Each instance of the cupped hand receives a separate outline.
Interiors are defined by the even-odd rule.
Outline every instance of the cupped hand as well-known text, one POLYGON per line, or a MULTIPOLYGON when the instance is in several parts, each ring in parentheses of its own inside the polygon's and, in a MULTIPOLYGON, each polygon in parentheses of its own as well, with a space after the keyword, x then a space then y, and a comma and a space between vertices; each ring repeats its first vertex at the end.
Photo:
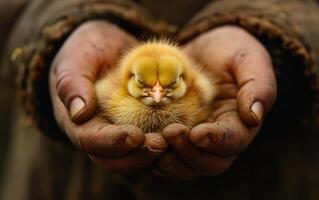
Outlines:
POLYGON ((83 24, 74 31, 67 39, 56 56, 51 67, 49 84, 55 117, 59 125, 69 138, 74 145, 89 155, 92 161, 109 171, 127 173, 137 171, 146 167, 157 157, 165 151, 167 144, 161 135, 154 133, 144 134, 139 128, 128 125, 122 126, 110 124, 104 119, 94 116, 96 103, 96 99, 94 87, 94 83, 97 78, 108 70, 116 61, 120 52, 136 41, 136 39, 113 24, 103 21, 90 21, 83 24))
POLYGON ((260 129, 265 113, 270 109, 276 98, 276 82, 269 53, 254 37, 243 29, 235 26, 224 26, 212 30, 199 36, 185 46, 184 49, 187 54, 202 66, 212 78, 216 85, 217 93, 216 97, 213 103, 213 110, 210 118, 206 123, 200 124, 190 129, 181 124, 173 124, 168 126, 163 132, 163 136, 167 141, 172 150, 166 153, 157 161, 155 173, 167 177, 173 177, 179 179, 188 179, 203 175, 216 175, 222 173, 231 165, 241 151, 242 152, 250 144, 260 129))

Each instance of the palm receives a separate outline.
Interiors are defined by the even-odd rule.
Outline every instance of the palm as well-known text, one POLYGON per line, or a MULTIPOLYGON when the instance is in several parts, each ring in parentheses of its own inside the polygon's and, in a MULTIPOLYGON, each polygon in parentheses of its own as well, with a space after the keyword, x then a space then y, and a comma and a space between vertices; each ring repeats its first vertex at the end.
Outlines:
POLYGON ((216 85, 217 93, 216 97, 213 103, 213 110, 210 117, 206 123, 198 125, 191 130, 180 124, 172 124, 163 131, 163 135, 167 140, 174 152, 167 153, 157 164, 165 173, 177 178, 181 178, 192 177, 205 174, 219 174, 228 168, 240 152, 244 150, 250 143, 257 133, 261 125, 263 114, 271 107, 276 95, 276 84, 269 55, 263 47, 253 36, 238 27, 226 26, 203 34, 188 44, 184 48, 185 52, 198 63, 210 74, 216 85), (167 156, 175 166, 167 169, 165 159, 168 160, 167 156))
POLYGON ((145 135, 139 128, 127 125, 120 126, 107 123, 96 116, 90 118, 95 112, 96 99, 93 85, 98 76, 103 70, 107 70, 117 58, 119 53, 129 45, 136 41, 136 39, 116 26, 107 22, 101 21, 89 21, 76 29, 63 45, 55 58, 50 71, 50 89, 54 112, 58 124, 76 147, 88 154, 93 161, 103 167, 107 170, 117 172, 129 172, 138 170, 147 166, 157 157, 165 151, 166 143, 164 139, 158 134, 153 133, 145 135), (80 105, 86 105, 80 109, 80 105))

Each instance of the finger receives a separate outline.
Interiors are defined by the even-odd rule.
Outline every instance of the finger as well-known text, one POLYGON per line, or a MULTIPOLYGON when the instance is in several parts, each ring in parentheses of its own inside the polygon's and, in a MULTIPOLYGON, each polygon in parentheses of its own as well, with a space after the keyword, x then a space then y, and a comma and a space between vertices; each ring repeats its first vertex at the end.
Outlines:
POLYGON ((96 100, 93 83, 96 80, 99 73, 100 72, 114 63, 119 53, 125 45, 134 41, 134 39, 116 26, 109 23, 98 21, 92 21, 82 25, 68 38, 55 58, 51 70, 56 77, 56 81, 57 93, 69 112, 71 119, 75 122, 80 123, 92 116, 95 110, 96 100), (111 36, 110 33, 117 33, 111 36))
POLYGON ((144 147, 148 149, 152 152, 156 152, 157 151, 162 152, 166 150, 168 146, 167 142, 166 141, 161 134, 157 133, 148 133, 143 136, 145 136, 145 140, 143 146, 144 147))
POLYGON ((169 145, 173 149, 176 154, 182 161, 193 169, 193 171, 208 175, 216 175, 221 173, 225 171, 230 165, 234 161, 235 157, 231 156, 232 157, 222 157, 214 155, 204 151, 202 151, 190 143, 188 138, 189 130, 188 128, 181 124, 172 124, 168 126, 163 130, 163 136, 167 141, 169 145))
POLYGON ((96 123, 94 118, 88 122, 84 124, 79 127, 71 127, 71 129, 66 129, 68 135, 73 135, 69 138, 74 138, 73 143, 86 153, 98 156, 118 157, 126 154, 138 147, 142 145, 145 139, 144 134, 140 129, 134 126, 130 125, 117 125, 105 124, 98 121, 96 123))
POLYGON ((264 115, 270 108, 275 101, 277 92, 275 76, 274 74, 270 57, 267 51, 260 45, 256 42, 250 46, 250 49, 246 50, 239 50, 233 55, 229 64, 230 69, 233 73, 239 87, 239 90, 237 98, 238 100, 238 105, 239 115, 246 125, 251 126, 255 126, 259 124, 262 120, 264 115))
POLYGON ((215 155, 226 156, 234 156, 238 154, 244 150, 251 142, 256 135, 260 127, 260 126, 255 127, 251 128, 247 128, 243 123, 239 117, 237 111, 233 110, 219 116, 214 123, 207 123, 201 124, 195 127, 190 131, 189 138, 190 142, 199 148, 215 155))
POLYGON ((107 157, 108 158, 94 157, 90 156, 93 161, 101 166, 109 172, 124 173, 129 173, 136 172, 143 169, 148 167, 154 160, 154 159, 158 157, 163 153, 164 153, 167 147, 167 144, 163 138, 163 137, 155 133, 145 134, 145 141, 143 147, 139 148, 128 154, 117 158, 107 157))
POLYGON ((80 36, 73 38, 71 37, 64 45, 53 63, 52 72, 56 77, 56 83, 55 83, 58 95, 68 110, 72 120, 79 123, 84 121, 92 115, 95 110, 96 100, 95 92, 93 82, 96 78, 98 72, 104 64, 100 62, 101 53, 97 53, 96 48, 92 46, 89 42, 82 44, 82 48, 78 48, 79 43, 84 43, 79 41, 78 42, 80 36))
POLYGON ((57 89, 57 94, 68 110, 72 120, 76 122, 83 122, 92 115, 95 109, 96 100, 93 83, 97 76, 98 72, 102 66, 98 61, 102 59, 96 57, 98 55, 90 43, 86 43, 82 44, 82 48, 77 47, 81 41, 78 41, 80 36, 71 37, 71 36, 68 41, 64 44, 53 63, 52 72, 56 78, 55 84, 57 89))
MULTIPOLYGON (((76 145, 76 147, 85 152, 93 155, 102 156, 116 156, 125 155, 126 153, 143 144, 144 140, 144 133, 138 128, 134 126, 124 125, 126 126, 111 125, 105 120, 101 118, 95 117, 91 119, 85 123, 77 125, 72 122, 65 107, 56 93, 56 87, 52 84, 50 84, 51 99, 53 104, 54 114, 58 124, 62 130, 66 133, 71 142, 76 145)), ((55 77, 52 73, 50 77, 50 82, 54 82, 55 77)))
POLYGON ((70 118, 77 123, 82 123, 92 116, 95 110, 96 101, 96 97, 94 92, 94 88, 91 80, 87 79, 84 75, 78 75, 72 76, 70 72, 70 74, 64 77, 58 76, 59 81, 57 84, 57 88, 59 96, 69 111, 70 118))

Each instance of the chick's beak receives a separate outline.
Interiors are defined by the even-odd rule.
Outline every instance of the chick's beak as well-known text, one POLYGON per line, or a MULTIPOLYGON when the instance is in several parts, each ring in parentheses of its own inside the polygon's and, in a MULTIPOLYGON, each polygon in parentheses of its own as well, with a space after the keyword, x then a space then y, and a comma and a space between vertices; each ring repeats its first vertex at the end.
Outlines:
POLYGON ((152 91, 149 92, 150 96, 153 98, 156 103, 159 103, 164 96, 165 96, 166 92, 164 92, 163 88, 160 84, 158 80, 155 86, 153 86, 152 91))

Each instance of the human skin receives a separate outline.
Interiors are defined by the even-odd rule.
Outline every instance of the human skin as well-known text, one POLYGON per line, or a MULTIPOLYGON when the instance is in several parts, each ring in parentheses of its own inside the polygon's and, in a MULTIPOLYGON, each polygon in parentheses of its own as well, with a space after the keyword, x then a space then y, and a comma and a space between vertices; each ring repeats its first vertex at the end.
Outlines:
POLYGON ((272 106, 276 98, 277 89, 275 77, 272 66, 271 59, 266 49, 250 34, 241 28, 234 26, 223 26, 204 33, 189 43, 184 47, 185 52, 207 70, 215 80, 216 86, 218 93, 213 105, 211 116, 207 123, 201 124, 190 129, 181 124, 173 124, 168 126, 163 132, 164 137, 173 151, 165 153, 156 165, 159 169, 158 174, 168 177, 174 177, 178 179, 189 179, 197 176, 206 175, 216 175, 222 173, 230 166, 240 153, 251 143, 261 127, 264 115, 272 106))
POLYGON ((96 116, 93 116, 95 110, 96 100, 94 86, 94 82, 100 73, 109 68, 113 64, 121 50, 122 50, 136 41, 133 37, 116 26, 107 22, 99 21, 90 21, 77 28, 60 49, 53 62, 50 71, 50 89, 54 112, 57 123, 62 129, 73 144, 79 149, 89 155, 93 162, 112 172, 127 173, 139 170, 149 165, 152 161, 166 150, 167 144, 163 137, 159 134, 155 133, 145 134, 137 127, 129 125, 120 126, 111 124, 96 116))
POLYGON ((96 100, 93 85, 99 73, 108 70, 118 57, 119 53, 129 45, 136 42, 136 39, 113 24, 101 21, 91 21, 85 23, 75 30, 72 35, 68 38, 54 59, 50 72, 50 88, 54 111, 57 122, 75 146, 89 155, 93 162, 110 172, 135 173, 148 169, 147 172, 159 176, 180 179, 189 179, 203 175, 217 175, 226 170, 240 153, 250 144, 261 126, 264 114, 269 110, 276 97, 276 83, 269 54, 262 45, 251 35, 239 27, 227 26, 214 29, 199 36, 184 46, 185 53, 201 64, 214 78, 219 92, 214 103, 214 110, 208 123, 201 124, 190 130, 182 124, 171 124, 161 134, 155 133, 144 134, 139 128, 130 125, 122 126, 111 124, 94 115, 96 100), (173 151, 166 151, 168 144, 173 151))

